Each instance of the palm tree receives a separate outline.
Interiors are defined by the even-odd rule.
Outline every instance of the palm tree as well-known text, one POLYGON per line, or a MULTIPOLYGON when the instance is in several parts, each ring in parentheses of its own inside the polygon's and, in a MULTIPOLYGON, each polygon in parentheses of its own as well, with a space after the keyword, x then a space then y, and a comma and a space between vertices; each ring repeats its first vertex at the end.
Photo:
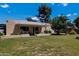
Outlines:
POLYGON ((49 7, 45 4, 43 4, 39 7, 38 12, 39 10, 39 16, 41 21, 44 22, 48 23, 49 21, 50 16, 52 11, 50 7, 49 7))

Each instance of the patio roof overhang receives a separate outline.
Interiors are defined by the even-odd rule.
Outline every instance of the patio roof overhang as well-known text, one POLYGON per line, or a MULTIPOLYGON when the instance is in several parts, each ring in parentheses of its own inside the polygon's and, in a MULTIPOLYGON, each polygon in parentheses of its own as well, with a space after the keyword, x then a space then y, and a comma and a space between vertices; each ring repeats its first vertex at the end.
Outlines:
POLYGON ((49 26, 50 24, 49 23, 45 23, 37 22, 31 22, 28 21, 24 22, 16 22, 16 24, 21 25, 25 25, 36 26, 49 26))

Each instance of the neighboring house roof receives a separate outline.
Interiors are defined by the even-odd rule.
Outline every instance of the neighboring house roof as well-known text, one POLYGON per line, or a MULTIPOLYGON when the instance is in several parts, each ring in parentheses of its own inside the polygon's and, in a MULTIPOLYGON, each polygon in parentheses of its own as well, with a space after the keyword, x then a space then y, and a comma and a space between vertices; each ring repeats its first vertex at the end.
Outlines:
POLYGON ((40 21, 39 17, 31 17, 31 19, 35 21, 40 22, 40 21))

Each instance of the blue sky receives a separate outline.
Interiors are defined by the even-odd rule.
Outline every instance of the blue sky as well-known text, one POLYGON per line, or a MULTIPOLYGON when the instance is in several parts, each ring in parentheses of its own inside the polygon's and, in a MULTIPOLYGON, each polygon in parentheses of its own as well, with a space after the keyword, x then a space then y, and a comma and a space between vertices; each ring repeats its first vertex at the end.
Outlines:
MULTIPOLYGON (((25 20, 26 17, 30 17, 31 15, 31 17, 37 15, 38 15, 38 9, 41 4, 42 3, 0 3, 0 23, 6 23, 6 20, 8 20, 12 19, 13 21, 13 19, 18 20, 25 20)), ((79 3, 47 3, 47 7, 48 6, 52 8, 52 15, 50 16, 56 17, 54 16, 59 16, 60 14, 64 14, 65 15, 70 19, 71 19, 72 22, 77 16, 78 18, 79 14, 79 3)))

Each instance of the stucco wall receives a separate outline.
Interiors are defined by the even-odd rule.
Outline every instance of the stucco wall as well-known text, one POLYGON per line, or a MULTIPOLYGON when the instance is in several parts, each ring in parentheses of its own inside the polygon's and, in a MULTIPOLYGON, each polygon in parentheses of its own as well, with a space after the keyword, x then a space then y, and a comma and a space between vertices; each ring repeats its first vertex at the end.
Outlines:
POLYGON ((8 21, 6 25, 6 35, 8 35, 12 34, 15 26, 15 22, 13 21, 8 21))
POLYGON ((44 25, 46 26, 42 26, 41 34, 42 32, 43 34, 45 30, 50 31, 51 27, 51 25, 44 25))

